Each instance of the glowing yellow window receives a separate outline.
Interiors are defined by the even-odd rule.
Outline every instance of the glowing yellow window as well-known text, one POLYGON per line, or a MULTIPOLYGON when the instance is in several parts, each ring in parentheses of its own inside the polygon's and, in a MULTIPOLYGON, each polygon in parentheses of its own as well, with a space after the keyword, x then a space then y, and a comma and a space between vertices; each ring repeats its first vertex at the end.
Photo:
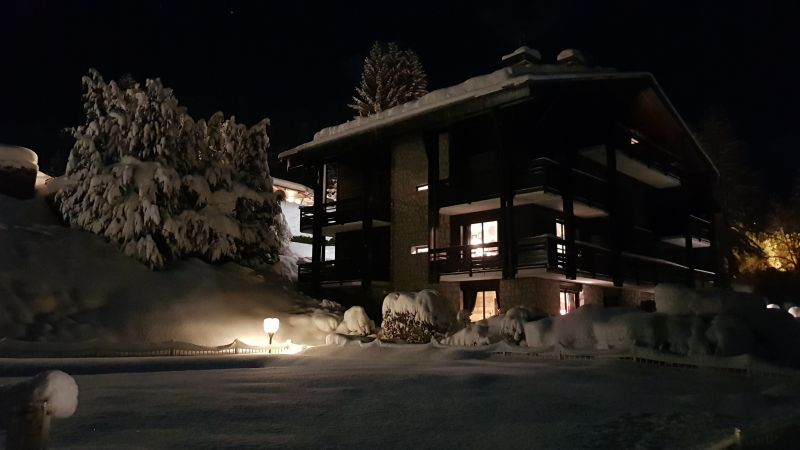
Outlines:
POLYGON ((497 297, 496 291, 482 291, 478 292, 475 304, 470 316, 470 321, 475 322, 494 316, 498 314, 497 297))
MULTIPOLYGON (((469 245, 478 245, 494 243, 498 242, 498 221, 489 221, 487 222, 474 223, 469 226, 470 234, 469 245)), ((474 258, 488 256, 498 256, 498 247, 486 247, 476 248, 471 250, 471 256, 474 258)))

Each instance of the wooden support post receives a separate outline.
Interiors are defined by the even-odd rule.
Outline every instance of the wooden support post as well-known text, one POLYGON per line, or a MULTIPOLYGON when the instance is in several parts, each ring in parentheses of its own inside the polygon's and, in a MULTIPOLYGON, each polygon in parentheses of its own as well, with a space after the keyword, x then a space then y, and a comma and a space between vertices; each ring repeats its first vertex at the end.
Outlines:
POLYGON ((323 217, 325 209, 325 171, 324 164, 320 163, 315 169, 314 197, 313 214, 312 241, 312 274, 311 278, 312 282, 312 293, 316 296, 321 295, 321 266, 324 247, 324 237, 322 233, 323 217))
POLYGON ((433 251, 437 246, 436 236, 439 223, 439 175, 440 171, 439 164, 439 135, 435 132, 429 132, 424 137, 424 145, 427 158, 428 202, 427 201, 428 217, 428 247, 429 251, 428 272, 428 279, 429 283, 438 283, 439 279, 439 275, 434 262, 430 258, 434 255, 433 251))
POLYGON ((372 170, 366 163, 361 166, 363 185, 362 236, 363 238, 363 257, 361 265, 361 277, 362 287, 365 292, 365 295, 369 296, 369 291, 371 290, 374 249, 373 230, 373 212, 375 203, 372 170))
POLYGON ((571 148, 563 149, 566 153, 561 169, 562 189, 562 204, 564 216, 564 223, 566 255, 565 277, 572 280, 577 279, 577 259, 576 236, 576 225, 573 200, 574 178, 573 168, 574 150, 571 148))
POLYGON ((695 266, 694 262, 693 247, 691 227, 691 215, 687 212, 685 220, 685 231, 684 233, 686 265, 688 267, 687 276, 687 284, 690 286, 694 286, 695 275, 694 272, 695 266))
POLYGON ((495 141, 499 147, 497 154, 498 184, 500 195, 499 240, 499 246, 502 268, 502 279, 514 279, 517 271, 516 257, 517 245, 515 236, 513 206, 514 198, 513 165, 511 149, 509 142, 508 129, 504 125, 501 112, 492 111, 492 123, 495 136, 495 141))
POLYGON ((613 145, 605 145, 606 155, 606 183, 607 187, 606 200, 606 206, 609 216, 609 238, 611 246, 612 255, 611 262, 611 272, 613 284, 616 288, 623 286, 623 277, 621 253, 622 242, 621 241, 622 234, 620 228, 618 201, 616 150, 613 145))

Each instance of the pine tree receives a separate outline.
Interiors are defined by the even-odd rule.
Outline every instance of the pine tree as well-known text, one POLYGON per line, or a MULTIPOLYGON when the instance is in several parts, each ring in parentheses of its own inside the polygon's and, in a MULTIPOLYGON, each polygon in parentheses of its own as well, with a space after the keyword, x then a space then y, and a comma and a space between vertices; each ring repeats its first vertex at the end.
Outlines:
POLYGON ((411 50, 402 50, 394 43, 389 43, 385 47, 376 41, 364 61, 361 84, 356 89, 356 94, 353 98, 354 103, 349 106, 356 111, 356 117, 360 116, 364 117, 419 98, 427 93, 426 73, 416 53, 411 50))
POLYGON ((267 159, 267 119, 249 128, 216 112, 208 121, 194 121, 178 103, 171 90, 163 86, 160 80, 147 80, 144 86, 127 79, 123 87, 114 82, 106 83, 97 71, 92 70, 83 80, 86 91, 84 95, 85 124, 72 130, 76 141, 71 151, 66 172, 68 185, 56 194, 56 202, 63 216, 71 225, 102 235, 119 246, 124 253, 141 261, 152 268, 161 268, 169 261, 194 255, 209 262, 229 260, 256 266, 275 262, 287 245, 288 234, 277 197, 273 194, 267 159))

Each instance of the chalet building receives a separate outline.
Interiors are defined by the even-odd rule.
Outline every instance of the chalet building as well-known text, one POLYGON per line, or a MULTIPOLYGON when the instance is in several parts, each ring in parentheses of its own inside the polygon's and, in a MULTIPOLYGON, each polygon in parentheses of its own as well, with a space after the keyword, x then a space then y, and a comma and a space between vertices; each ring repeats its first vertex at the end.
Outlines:
POLYGON ((379 113, 319 131, 312 141, 278 155, 290 169, 302 167, 315 173, 314 199, 325 199, 327 172, 335 171, 338 179, 337 198, 301 208, 300 229, 313 235, 312 262, 299 266, 299 284, 308 293, 349 303, 359 297, 374 312, 386 291, 435 288, 458 309, 468 310, 476 320, 520 304, 552 314, 564 314, 583 304, 650 306, 654 285, 664 282, 704 285, 715 281, 713 220, 716 207, 712 191, 719 173, 650 73, 619 71, 588 66, 578 51, 564 50, 553 65, 543 63, 537 51, 524 47, 503 58, 503 68, 379 113), (335 239, 335 260, 324 260, 322 249, 327 238, 335 239))

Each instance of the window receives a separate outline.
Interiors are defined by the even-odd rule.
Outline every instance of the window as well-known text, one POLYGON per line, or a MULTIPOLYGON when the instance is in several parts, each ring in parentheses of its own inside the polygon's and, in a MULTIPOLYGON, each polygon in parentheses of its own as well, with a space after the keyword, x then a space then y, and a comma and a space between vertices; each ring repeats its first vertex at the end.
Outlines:
POLYGON ((564 315, 570 313, 576 309, 580 306, 580 297, 581 293, 578 291, 567 289, 562 288, 560 291, 560 307, 559 311, 560 315, 564 315))
POLYGON ((414 255, 428 253, 428 246, 426 245, 419 245, 415 246, 412 246, 410 250, 411 254, 414 255))
MULTIPOLYGON (((469 226, 469 245, 478 245, 494 243, 498 242, 498 221, 489 221, 487 222, 474 223, 469 226)), ((471 255, 474 259, 486 256, 498 256, 498 247, 494 247, 485 247, 475 248, 471 250, 471 255)))
POLYGON ((423 184, 416 186, 416 192, 427 191, 428 189, 428 184, 423 184))
POLYGON ((566 238, 565 231, 565 225, 563 220, 557 219, 556 222, 556 236, 559 241, 557 242, 556 246, 557 254, 562 255, 566 255, 566 248, 563 242, 566 238))
POLYGON ((497 295, 496 291, 479 291, 477 294, 476 302, 470 316, 470 322, 476 322, 494 316, 498 314, 497 299, 497 295))

